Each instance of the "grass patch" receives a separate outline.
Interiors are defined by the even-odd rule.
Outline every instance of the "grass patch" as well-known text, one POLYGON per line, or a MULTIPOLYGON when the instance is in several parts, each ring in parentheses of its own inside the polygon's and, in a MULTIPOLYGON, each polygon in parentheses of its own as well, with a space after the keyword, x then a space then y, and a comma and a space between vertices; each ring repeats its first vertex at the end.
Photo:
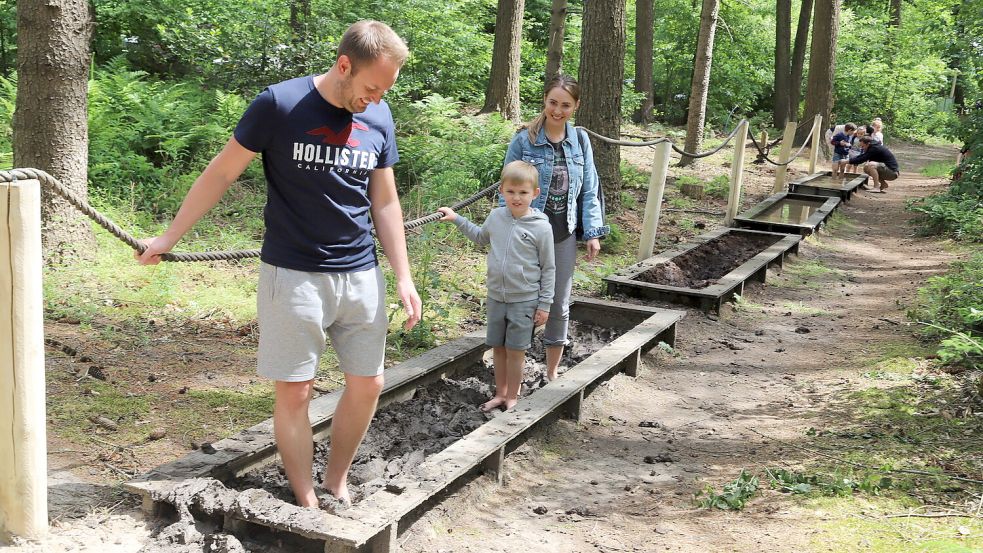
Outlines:
POLYGON ((820 523, 815 534, 810 538, 810 548, 815 551, 843 551, 873 553, 973 553, 983 550, 983 520, 976 518, 929 518, 885 517, 908 512, 909 506, 907 502, 886 498, 857 497, 844 500, 839 498, 818 498, 807 501, 806 506, 822 513, 827 520, 820 523))
POLYGON ((119 444, 136 442, 146 436, 146 427, 138 427, 136 423, 148 415, 154 396, 128 394, 119 390, 114 384, 96 380, 84 386, 82 393, 66 392, 48 394, 46 401, 47 416, 54 433, 60 437, 78 443, 90 442, 89 436, 101 433, 102 429, 88 419, 92 416, 102 416, 118 424, 118 430, 111 434, 112 441, 119 444))
POLYGON ((931 162, 921 169, 921 175, 932 178, 947 178, 951 176, 955 166, 954 162, 950 161, 940 161, 931 162))
POLYGON ((273 385, 269 381, 249 386, 241 390, 212 389, 208 390, 190 390, 168 415, 169 419, 180 426, 175 431, 177 435, 186 436, 189 440, 220 439, 230 436, 244 428, 252 426, 270 417, 273 411, 274 400, 273 385))
POLYGON ((765 309, 764 305, 749 300, 742 295, 734 295, 733 305, 735 311, 748 313, 755 312, 762 313, 765 309))
POLYGON ((787 302, 783 303, 783 309, 792 313, 813 316, 829 315, 829 312, 824 310, 805 305, 802 301, 798 302, 787 302))

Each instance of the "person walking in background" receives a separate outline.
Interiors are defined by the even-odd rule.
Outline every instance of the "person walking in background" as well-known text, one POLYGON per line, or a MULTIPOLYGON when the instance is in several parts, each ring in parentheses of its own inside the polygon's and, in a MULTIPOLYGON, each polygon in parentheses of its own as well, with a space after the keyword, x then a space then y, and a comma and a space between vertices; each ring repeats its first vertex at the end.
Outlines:
POLYGON ((479 245, 490 245, 487 261, 487 325, 486 344, 492 347, 496 388, 494 397, 480 407, 486 412, 496 408, 511 409, 517 402, 525 359, 525 352, 531 345, 534 328, 546 322, 553 299, 556 273, 552 230, 548 217, 529 206, 539 194, 539 176, 535 167, 527 162, 517 160, 505 165, 501 175, 500 195, 505 199, 505 206, 491 211, 481 228, 446 206, 438 209, 444 215, 440 220, 453 222, 467 238, 479 245))
POLYGON ((319 502, 349 504, 346 475, 374 414, 382 388, 387 327, 385 280, 378 265, 373 226, 396 277, 396 290, 406 312, 408 330, 420 320, 421 302, 410 273, 401 209, 392 167, 399 160, 392 116, 382 97, 394 84, 409 52, 399 35, 378 20, 354 23, 341 38, 335 63, 325 74, 296 78, 267 87, 249 106, 223 150, 213 159, 189 191, 172 223, 162 236, 142 241, 147 249, 138 257, 141 264, 156 264, 203 215, 214 206, 257 154, 262 152, 268 189, 258 291, 259 344, 257 373, 275 381, 274 434, 287 477, 299 506, 317 507, 319 502), (313 482, 313 439, 308 412, 316 370, 329 335, 345 377, 345 387, 331 424, 331 451, 322 484, 330 496, 319 497, 313 482))
POLYGON ((539 177, 539 194, 531 206, 544 212, 552 226, 556 264, 556 292, 543 335, 547 361, 547 379, 552 380, 557 377, 559 364, 565 347, 568 343, 569 306, 573 275, 576 261, 578 239, 586 240, 586 260, 593 260, 600 249, 600 238, 610 233, 610 228, 604 224, 604 203, 602 190, 594 163, 591 144, 585 133, 576 129, 570 121, 579 106, 580 87, 576 80, 566 75, 559 75, 546 83, 543 110, 532 122, 518 131, 511 141, 505 159, 505 165, 517 160, 525 161, 536 167, 539 177))

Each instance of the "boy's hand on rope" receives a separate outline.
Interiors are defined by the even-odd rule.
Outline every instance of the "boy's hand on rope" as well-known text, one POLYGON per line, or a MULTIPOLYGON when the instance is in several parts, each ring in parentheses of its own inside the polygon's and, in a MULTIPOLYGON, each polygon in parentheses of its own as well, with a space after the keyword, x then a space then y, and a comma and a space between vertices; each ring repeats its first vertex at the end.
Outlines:
POLYGON ((172 242, 164 236, 144 239, 138 241, 146 247, 142 254, 136 250, 133 257, 142 265, 154 265, 159 264, 161 260, 160 255, 168 252, 174 247, 174 242, 172 242))
POLYGON ((536 309, 534 316, 534 325, 539 326, 545 324, 548 318, 549 314, 548 312, 541 309, 536 309))
POLYGON ((404 322, 404 330, 409 331, 420 321, 422 312, 422 302, 419 296, 412 280, 406 280, 404 281, 398 281, 396 286, 398 295, 402 303, 408 319, 404 322))
POLYGON ((457 215, 454 210, 448 207, 441 207, 436 210, 444 215, 438 221, 446 221, 451 222, 456 221, 457 215))

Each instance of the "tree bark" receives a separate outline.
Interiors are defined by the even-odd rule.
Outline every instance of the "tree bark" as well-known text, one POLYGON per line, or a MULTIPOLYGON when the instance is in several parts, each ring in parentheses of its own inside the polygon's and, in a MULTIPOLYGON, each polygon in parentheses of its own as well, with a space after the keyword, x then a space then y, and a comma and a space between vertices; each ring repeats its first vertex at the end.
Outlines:
POLYGON ((520 122, 519 89, 519 80, 522 26, 524 6, 524 0, 499 0, 496 24, 491 71, 486 91, 485 103, 480 113, 499 112, 507 119, 516 123, 520 122))
MULTIPOLYGON (((620 137, 621 117, 622 84, 624 77, 624 58, 626 42, 626 0, 589 0, 584 6, 579 79, 582 89, 581 102, 577 117, 577 123, 598 133, 616 139, 620 137)), ((621 187, 619 147, 592 140, 594 159, 608 206, 618 206, 621 187)))
POLYGON ((802 76, 806 49, 808 41, 811 16, 813 5, 813 0, 802 0, 792 55, 790 78, 789 120, 798 121, 799 113, 799 106, 801 95, 802 76))
MULTIPOLYGON (((815 2, 813 34, 804 114, 803 119, 810 120, 817 114, 822 115, 824 126, 828 125, 833 104, 833 86, 835 71, 835 58, 840 4, 840 0, 822 1, 815 2)), ((798 129, 795 142, 800 145, 811 128, 808 125, 798 129)), ((819 137, 824 152, 828 150, 823 139, 819 137)))
POLYGON ((562 64, 564 40, 565 28, 565 20, 568 9, 568 0, 553 0, 552 5, 549 32, 549 38, 547 50, 547 61, 545 73, 545 82, 547 82, 562 72, 562 64))
POLYGON ((783 128, 788 121, 790 110, 790 81, 791 77, 790 56, 791 34, 791 0, 776 0, 776 31, 774 93, 773 118, 773 125, 777 128, 783 128))
POLYGON ((654 101, 653 78, 654 4, 654 0, 636 0, 636 15, 635 40, 636 46, 634 91, 644 95, 641 105, 634 115, 634 121, 640 123, 648 123, 651 119, 654 101))
MULTIPOLYGON (((713 52, 713 44, 720 4, 720 0, 703 0, 700 28, 694 66, 687 121, 687 131, 684 149, 689 152, 696 153, 702 144, 708 90, 709 86, 713 52)), ((680 167, 691 164, 694 159, 684 155, 679 162, 680 167)))
POLYGON ((888 26, 896 28, 901 27, 902 9, 902 0, 890 0, 890 13, 888 26))
MULTIPOLYGON (((17 59, 18 89, 13 125, 13 167, 37 168, 46 171, 83 198, 87 198, 87 157, 88 153, 87 88, 93 21, 90 5, 86 0, 19 0, 17 4, 17 59)), ((42 197, 43 245, 47 264, 57 264, 90 250, 94 247, 94 237, 86 219, 65 201, 45 190, 42 197)))

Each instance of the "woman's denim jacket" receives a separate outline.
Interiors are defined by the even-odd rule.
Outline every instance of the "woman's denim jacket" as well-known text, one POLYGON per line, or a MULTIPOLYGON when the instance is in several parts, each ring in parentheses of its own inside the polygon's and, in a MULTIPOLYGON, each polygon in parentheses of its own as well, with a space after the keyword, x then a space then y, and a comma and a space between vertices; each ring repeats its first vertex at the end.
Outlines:
MULTIPOLYGON (((569 173, 569 184, 567 218, 568 229, 571 234, 575 233, 578 226, 577 216, 579 212, 582 219, 583 240, 599 238, 610 233, 610 228, 604 224, 603 204, 599 192, 599 178, 594 164, 591 145, 585 133, 566 122, 566 136, 562 143, 569 173), (582 194, 583 208, 578 211, 578 200, 582 194)), ((506 153, 505 164, 515 160, 522 160, 535 165, 539 173, 539 183, 540 195, 532 202, 532 207, 544 212, 553 170, 554 152, 545 135, 545 128, 539 130, 535 143, 530 143, 528 129, 521 129, 513 138, 506 153)), ((499 205, 504 205, 502 198, 499 205)))

